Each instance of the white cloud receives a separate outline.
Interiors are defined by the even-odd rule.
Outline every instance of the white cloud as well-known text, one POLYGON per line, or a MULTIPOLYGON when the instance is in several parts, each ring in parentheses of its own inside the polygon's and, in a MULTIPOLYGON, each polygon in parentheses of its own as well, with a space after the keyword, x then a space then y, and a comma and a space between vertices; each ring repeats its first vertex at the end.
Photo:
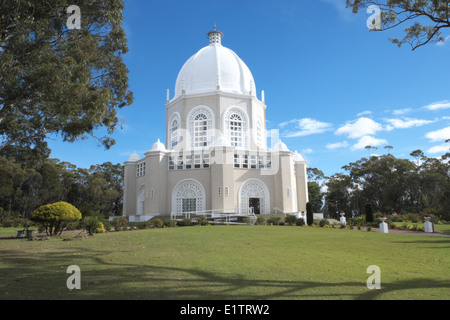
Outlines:
POLYGON ((448 127, 435 131, 430 132, 426 134, 426 137, 432 142, 441 141, 445 141, 446 139, 450 139, 450 127, 448 127))
POLYGON ((429 149, 427 152, 431 154, 440 154, 444 153, 449 152, 449 145, 439 145, 441 146, 436 146, 429 149))
POLYGON ((409 108, 406 108, 402 109, 397 109, 392 111, 393 114, 396 115, 403 115, 409 113, 413 111, 413 109, 409 108))
POLYGON ((303 149, 301 152, 301 154, 310 154, 314 152, 311 148, 306 148, 308 149, 303 149))
POLYGON ((404 129, 413 127, 417 127, 432 123, 435 122, 431 120, 413 119, 409 118, 405 118, 403 119, 389 119, 385 120, 390 124, 388 125, 384 128, 388 131, 399 128, 400 129, 404 129))
POLYGON ((450 101, 446 100, 443 100, 445 101, 435 102, 424 107, 423 108, 428 110, 433 111, 444 109, 449 109, 450 107, 450 101))
POLYGON ((331 130, 333 124, 323 122, 308 118, 304 118, 302 119, 297 119, 286 122, 281 123, 279 127, 283 127, 289 123, 297 122, 296 128, 299 129, 294 131, 284 133, 284 136, 289 138, 294 137, 298 137, 321 133, 331 130))
POLYGON ((332 143, 327 144, 326 147, 328 149, 332 150, 340 148, 345 148, 349 146, 349 145, 345 140, 344 142, 332 143))
POLYGON ((365 136, 374 134, 378 131, 382 131, 383 127, 382 125, 369 118, 362 117, 352 122, 347 122, 344 126, 335 131, 335 134, 339 135, 344 134, 348 135, 349 138, 360 138, 365 136))
POLYGON ((352 146, 353 151, 354 150, 358 150, 363 149, 367 146, 373 146, 375 147, 384 144, 388 144, 388 142, 384 139, 378 139, 371 136, 364 136, 359 139, 358 143, 352 146))
POLYGON ((443 46, 450 41, 450 34, 448 37, 447 35, 444 39, 444 41, 440 41, 436 43, 438 46, 443 46))
POLYGON ((372 111, 370 111, 366 110, 366 111, 361 112, 357 114, 357 118, 358 117, 365 115, 369 115, 372 114, 372 111))

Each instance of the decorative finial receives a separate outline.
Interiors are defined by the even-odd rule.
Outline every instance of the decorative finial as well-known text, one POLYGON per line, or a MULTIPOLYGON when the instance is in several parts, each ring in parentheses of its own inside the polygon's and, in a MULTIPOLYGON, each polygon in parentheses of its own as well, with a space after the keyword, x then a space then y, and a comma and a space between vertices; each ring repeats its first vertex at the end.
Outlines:
POLYGON ((221 44, 221 40, 223 37, 224 36, 222 32, 216 30, 216 24, 214 24, 214 30, 209 32, 207 35, 207 36, 209 39, 209 41, 210 45, 219 44, 221 44))

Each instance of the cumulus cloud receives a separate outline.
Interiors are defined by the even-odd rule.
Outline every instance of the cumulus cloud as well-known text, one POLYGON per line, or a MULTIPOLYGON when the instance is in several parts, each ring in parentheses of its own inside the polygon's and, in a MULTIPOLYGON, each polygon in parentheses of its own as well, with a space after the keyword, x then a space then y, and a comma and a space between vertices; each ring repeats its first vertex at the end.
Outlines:
POLYGON ((449 152, 449 146, 447 145, 439 145, 441 146, 436 146, 429 149, 427 152, 431 154, 440 154, 444 153, 449 152))
POLYGON ((283 135, 288 138, 305 136, 309 135, 322 133, 331 130, 333 124, 323 122, 316 120, 308 118, 304 118, 302 119, 296 119, 281 123, 279 126, 282 128, 291 123, 296 123, 296 130, 285 132, 283 135))
POLYGON ((353 150, 358 150, 363 149, 367 146, 374 146, 374 147, 385 144, 384 145, 388 144, 388 142, 384 139, 380 139, 370 136, 364 136, 360 138, 358 142, 354 145, 352 147, 353 150))
POLYGON ((340 135, 344 134, 351 138, 360 138, 365 136, 372 135, 379 131, 383 130, 383 126, 379 123, 378 123, 371 119, 366 117, 362 117, 352 122, 347 122, 346 124, 335 131, 335 134, 340 135))
POLYGON ((426 136, 431 142, 442 141, 446 141, 444 140, 450 139, 450 127, 447 127, 445 128, 427 133, 426 136))

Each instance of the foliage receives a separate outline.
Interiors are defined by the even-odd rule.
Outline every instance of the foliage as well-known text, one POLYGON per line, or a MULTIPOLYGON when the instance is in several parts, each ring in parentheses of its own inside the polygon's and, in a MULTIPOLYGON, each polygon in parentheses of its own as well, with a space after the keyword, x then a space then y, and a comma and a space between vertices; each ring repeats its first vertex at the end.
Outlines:
POLYGON ((5 157, 0 157, 0 207, 4 208, 4 213, 0 215, 0 221, 4 218, 14 215, 23 218, 28 218, 32 211, 44 204, 62 201, 70 203, 79 209, 83 216, 99 214, 101 218, 121 215, 123 203, 123 165, 108 162, 98 165, 94 165, 87 169, 78 168, 71 163, 49 158, 49 152, 45 144, 33 149, 11 146, 4 150, 5 157))
MULTIPOLYGON (((60 134, 64 141, 72 142, 94 136, 94 130, 104 127, 111 136, 118 124, 117 111, 123 107, 132 103, 132 94, 128 89, 128 71, 122 57, 128 51, 125 33, 122 27, 124 0, 107 0, 101 1, 81 0, 75 1, 81 12, 81 29, 69 29, 67 9, 73 2, 65 0, 33 1, 28 0, 18 1, 2 1, 0 8, 2 15, 0 27, 0 104, 0 151, 10 145, 30 146, 42 142, 48 134, 60 134)), ((108 149, 116 142, 111 137, 95 137, 108 149)))
POLYGON ((274 216, 276 217, 271 217, 267 219, 267 224, 278 225, 284 224, 284 221, 283 223, 281 217, 278 217, 274 216))
POLYGON ((94 216, 88 216, 83 218, 83 224, 86 231, 90 234, 96 233, 97 229, 99 229, 101 224, 101 227, 104 231, 104 227, 103 224, 99 221, 98 217, 94 216))
POLYGON ((347 172, 334 175, 326 182, 327 190, 325 197, 325 207, 324 211, 327 217, 339 219, 338 212, 345 211, 348 217, 354 217, 365 213, 365 203, 372 203, 374 212, 380 212, 384 214, 400 214, 406 212, 416 213, 423 212, 427 214, 442 215, 445 220, 450 220, 450 165, 447 159, 449 154, 444 155, 439 159, 425 157, 419 149, 410 154, 416 158, 416 162, 406 159, 398 159, 392 155, 374 156, 358 160, 342 167, 347 172))
POLYGON ((367 203, 365 207, 365 212, 366 222, 370 222, 369 223, 374 221, 374 216, 373 207, 371 203, 367 203))
POLYGON ((154 218, 150 220, 153 226, 157 228, 162 228, 164 225, 163 221, 161 219, 157 218, 154 218))
POLYGON ((45 205, 40 207, 33 212, 30 218, 32 221, 38 224, 43 227, 48 235, 52 235, 61 234, 63 230, 64 230, 68 223, 80 220, 82 217, 81 212, 75 207, 68 203, 64 202, 59 202, 51 204, 45 205))
POLYGON ((128 220, 124 217, 116 217, 111 221, 111 225, 114 229, 116 231, 122 231, 126 230, 128 224, 128 220))
POLYGON ((305 222, 309 225, 312 225, 314 221, 314 216, 313 212, 312 203, 308 202, 306 205, 306 209, 307 213, 306 212, 307 218, 307 222, 305 222))
POLYGON ((289 224, 290 225, 295 225, 296 223, 297 217, 293 215, 287 215, 285 219, 285 223, 289 224))
POLYGON ((325 227, 323 226, 329 225, 329 221, 326 219, 321 219, 319 223, 320 228, 321 227, 325 227))
POLYGON ((297 218, 295 222, 296 226, 304 226, 305 224, 305 222, 303 218, 297 218))
POLYGON ((391 38, 390 40, 400 47, 406 43, 410 44, 412 51, 429 43, 434 43, 445 40, 441 35, 441 31, 450 27, 450 22, 449 18, 450 12, 450 0, 414 0, 416 1, 407 0, 347 0, 347 6, 352 8, 354 13, 358 13, 360 9, 365 8, 370 5, 377 5, 381 11, 381 31, 391 29, 403 24, 405 34, 403 39, 391 38))
POLYGON ((179 221, 177 225, 180 226, 192 226, 193 224, 193 223, 192 219, 188 218, 184 218, 183 220, 179 221))

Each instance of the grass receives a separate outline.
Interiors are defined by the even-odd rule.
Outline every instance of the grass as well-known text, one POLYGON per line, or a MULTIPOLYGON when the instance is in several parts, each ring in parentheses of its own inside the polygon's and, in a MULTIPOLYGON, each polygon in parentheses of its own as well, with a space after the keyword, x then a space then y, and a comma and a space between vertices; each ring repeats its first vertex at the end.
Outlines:
MULTIPOLYGON (((24 239, 0 240, 0 299, 133 299, 168 300, 197 299, 201 300, 300 299, 450 299, 450 238, 380 233, 359 231, 288 226, 197 226, 192 227, 140 230, 100 234, 78 241, 63 241, 58 237, 45 241, 28 241, 24 239), (69 265, 78 265, 81 270, 81 290, 67 290, 66 281, 69 276, 66 272, 69 265), (381 290, 367 290, 366 281, 370 275, 366 271, 369 265, 378 265, 381 270, 381 290)), ((0 236, 15 235, 15 229, 0 229, 0 236)))

